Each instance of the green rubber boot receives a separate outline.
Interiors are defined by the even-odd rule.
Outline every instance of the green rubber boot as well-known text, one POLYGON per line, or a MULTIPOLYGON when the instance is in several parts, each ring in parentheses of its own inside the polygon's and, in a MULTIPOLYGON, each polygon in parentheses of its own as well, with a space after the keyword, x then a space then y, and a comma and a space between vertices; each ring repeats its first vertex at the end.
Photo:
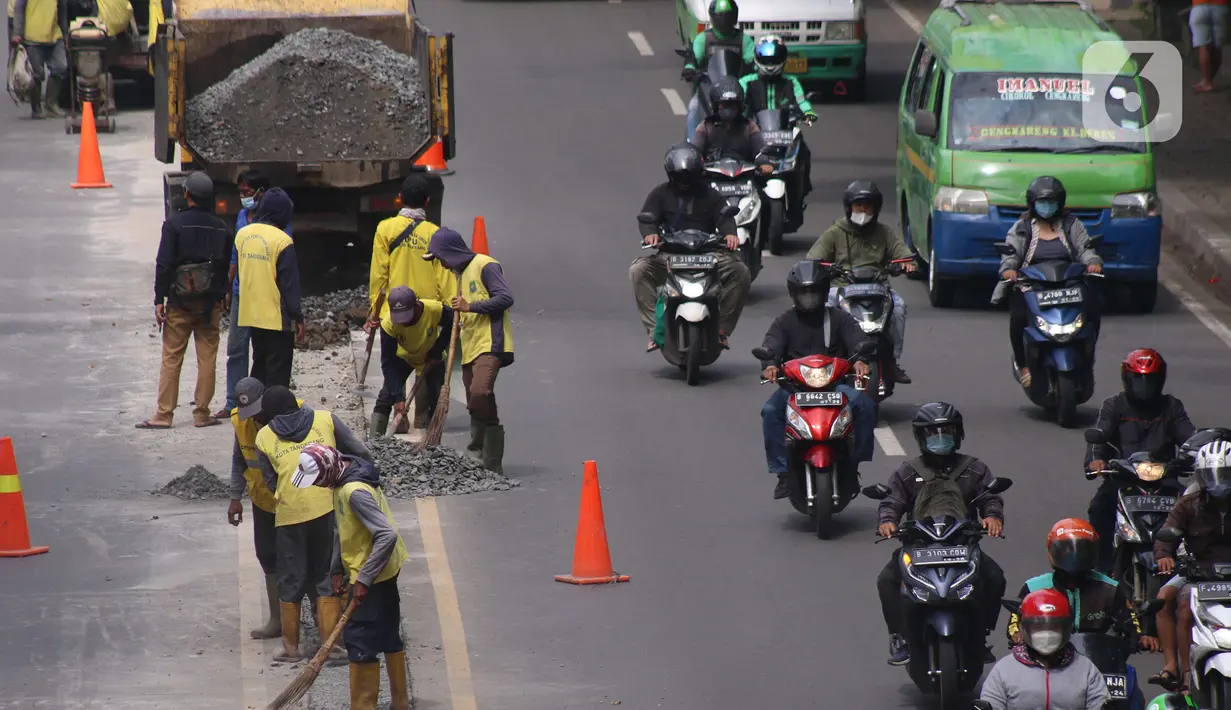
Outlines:
POLYGON ((483 468, 503 475, 502 463, 505 443, 505 432, 502 424, 486 425, 482 453, 483 468))
POLYGON ((373 413, 370 424, 369 436, 369 440, 373 440, 385 436, 389 421, 389 415, 373 413))
POLYGON ((470 426, 471 439, 467 447, 467 453, 469 457, 477 462, 482 462, 483 456, 485 437, 485 432, 487 425, 472 418, 470 426))

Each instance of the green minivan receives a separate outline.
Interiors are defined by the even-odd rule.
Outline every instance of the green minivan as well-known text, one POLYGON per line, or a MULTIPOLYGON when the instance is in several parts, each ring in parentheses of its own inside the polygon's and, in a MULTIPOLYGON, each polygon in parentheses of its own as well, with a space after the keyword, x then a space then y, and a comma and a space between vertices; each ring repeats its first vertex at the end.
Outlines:
MULTIPOLYGON (((949 306, 961 282, 998 276, 999 256, 994 247, 1026 210, 1025 189, 1036 176, 1053 175, 1065 183, 1068 209, 1082 220, 1090 234, 1103 237, 1098 250, 1104 261, 1106 279, 1129 283, 1130 308, 1142 312, 1152 311, 1156 299, 1162 224, 1146 115, 1158 107, 1117 100, 1132 92, 1146 97, 1139 80, 1123 72, 1132 63, 1095 74, 1083 74, 1083 55, 1096 41, 1123 41, 1084 3, 1068 1, 1020 2, 960 2, 945 0, 926 22, 901 93, 897 150, 897 198, 904 235, 916 254, 927 263, 929 298, 934 306, 949 306), (1102 101, 1111 127, 1091 131, 1083 127, 1083 105, 1102 101)), ((1154 117, 1167 122, 1166 113, 1154 117)))

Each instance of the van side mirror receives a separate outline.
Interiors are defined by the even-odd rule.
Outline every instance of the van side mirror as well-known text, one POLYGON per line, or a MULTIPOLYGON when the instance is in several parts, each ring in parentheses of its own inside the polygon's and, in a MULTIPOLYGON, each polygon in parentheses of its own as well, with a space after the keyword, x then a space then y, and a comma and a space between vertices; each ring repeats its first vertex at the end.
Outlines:
POLYGON ((763 347, 757 347, 752 350, 751 353, 756 359, 763 361, 771 361, 775 359, 775 354, 763 347))
POLYGON ((986 491, 991 494, 998 494, 1007 490, 1013 485, 1013 481, 1011 479, 1002 477, 996 477, 988 484, 986 491))
POLYGON ((647 212, 642 212, 637 215, 637 221, 642 224, 653 225, 657 224, 657 217, 653 213, 647 212))
POLYGON ((891 492, 889 488, 885 485, 879 483, 874 485, 865 487, 861 490, 864 496, 874 500, 882 500, 888 497, 891 492))
POLYGON ((737 206, 731 205, 727 205, 722 209, 720 213, 723 217, 727 217, 734 218, 739 214, 740 210, 737 206))
POLYGON ((1179 543, 1183 537, 1183 532, 1176 528, 1168 526, 1160 529, 1155 535, 1155 539, 1170 544, 1179 543))
POLYGON ((1084 437, 1087 444, 1102 444, 1106 442, 1108 436, 1103 431, 1097 428, 1090 428, 1084 431, 1084 437))
POLYGON ((938 125, 936 115, 930 111, 922 110, 917 110, 914 117, 915 123, 915 132, 917 135, 929 138, 935 138, 938 133, 938 125))
POLYGON ((995 250, 1002 256, 1012 256, 1016 255, 1016 250, 1010 245, 1003 243, 996 243, 994 246, 995 250))

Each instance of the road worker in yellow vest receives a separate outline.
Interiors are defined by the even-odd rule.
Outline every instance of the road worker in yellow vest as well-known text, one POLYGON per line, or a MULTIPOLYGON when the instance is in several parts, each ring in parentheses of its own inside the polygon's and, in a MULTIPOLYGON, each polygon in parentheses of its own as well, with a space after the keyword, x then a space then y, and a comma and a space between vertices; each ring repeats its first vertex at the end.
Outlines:
MULTIPOLYGON (((335 531, 332 498, 327 491, 296 489, 290 481, 298 466, 298 456, 305 446, 314 443, 335 447, 347 454, 371 461, 372 457, 365 445, 332 413, 301 406, 291 391, 281 385, 266 388, 259 401, 261 414, 269 421, 256 435, 257 461, 265 486, 276 495, 275 517, 278 582, 282 628, 283 649, 273 658, 280 661, 292 662, 300 659, 299 642, 301 601, 305 595, 317 594, 317 621, 322 640, 331 632, 341 615, 341 600, 331 594, 330 575, 335 531)), ((332 660, 340 660, 340 655, 333 655, 332 660)))
POLYGON ((471 440, 467 448, 469 454, 490 470, 501 473, 505 441, 505 431, 499 420, 494 391, 494 383, 500 370, 512 364, 515 357, 509 311, 515 301, 498 261, 487 255, 477 254, 467 247, 462 237, 452 229, 442 228, 432 236, 425 259, 436 259, 457 275, 461 285, 462 296, 453 295, 450 303, 461 319, 460 337, 463 368, 463 379, 471 421, 471 440))
POLYGON ((31 67, 34 81, 29 96, 32 118, 61 117, 65 115, 59 106, 61 89, 68 74, 67 54, 60 20, 59 3, 68 0, 16 0, 13 6, 13 25, 10 40, 11 45, 24 44, 31 67))
POLYGON ((394 405, 405 406, 405 384, 412 372, 426 379, 415 398, 415 428, 425 428, 435 409, 443 382, 443 358, 449 342, 454 314, 451 308, 435 300, 419 299, 415 291, 405 286, 398 286, 389 292, 387 314, 381 319, 381 365, 383 384, 375 402, 369 437, 371 441, 385 434, 391 409, 394 405))
MULTIPOLYGON (((365 329, 369 333, 382 327, 382 323, 388 319, 390 311, 389 294, 398 287, 406 287, 425 299, 444 302, 454 294, 456 286, 451 273, 440 264, 422 259, 431 237, 440 227, 428 219, 427 212, 432 201, 433 181, 440 179, 420 172, 406 178, 402 185, 400 195, 402 208, 396 216, 383 220, 378 226, 374 236, 369 279, 370 310, 365 329), (374 311, 382 293, 387 298, 379 312, 374 311)), ((370 425, 372 436, 384 435, 390 413, 390 408, 377 402, 370 425)), ((421 389, 419 402, 427 401, 427 392, 439 392, 443 384, 444 370, 434 368, 426 372, 425 391, 421 389)), ((398 344, 381 337, 381 369, 397 359, 398 344)), ((429 414, 425 418, 426 410, 417 406, 413 426, 419 430, 427 426, 429 414)))
POLYGON ((277 386, 288 387, 291 379, 295 340, 304 337, 304 319, 301 309, 299 271, 293 242, 285 230, 292 218, 293 204, 282 188, 274 188, 265 192, 251 221, 236 234, 235 241, 239 287, 238 325, 249 328, 253 354, 251 375, 269 387, 277 386))
POLYGON ((302 489, 332 491, 339 543, 331 572, 335 593, 340 593, 344 584, 349 583, 357 605, 343 631, 350 667, 351 710, 375 710, 380 688, 379 654, 384 654, 390 685, 392 710, 409 710, 408 678, 401 629, 400 599, 396 579, 408 555, 392 515, 375 466, 364 459, 345 455, 330 447, 312 443, 301 452, 292 484, 302 489))

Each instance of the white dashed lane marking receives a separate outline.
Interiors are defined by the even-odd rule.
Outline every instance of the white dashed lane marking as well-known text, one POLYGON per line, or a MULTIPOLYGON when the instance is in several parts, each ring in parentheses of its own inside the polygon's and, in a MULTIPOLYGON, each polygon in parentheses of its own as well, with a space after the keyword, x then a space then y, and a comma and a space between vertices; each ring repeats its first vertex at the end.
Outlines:
POLYGON ((628 31, 628 36, 638 51, 641 56, 653 56, 654 52, 643 33, 636 31, 628 31))

